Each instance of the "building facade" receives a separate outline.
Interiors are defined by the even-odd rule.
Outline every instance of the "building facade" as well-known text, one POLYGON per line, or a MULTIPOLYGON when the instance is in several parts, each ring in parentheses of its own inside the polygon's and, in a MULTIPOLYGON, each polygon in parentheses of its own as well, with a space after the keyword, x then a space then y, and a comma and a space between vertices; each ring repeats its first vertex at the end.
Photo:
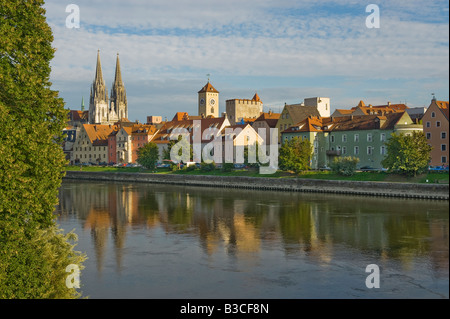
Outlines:
POLYGON ((329 166, 336 156, 349 156, 356 157, 360 160, 356 168, 363 168, 382 169, 383 167, 381 163, 387 154, 386 142, 394 132, 406 134, 410 134, 414 131, 423 131, 422 125, 413 123, 407 112, 395 112, 382 116, 372 115, 352 116, 336 118, 331 118, 310 117, 295 125, 282 133, 282 141, 297 137, 304 139, 309 139, 313 146, 313 152, 311 166, 314 169, 329 166))
POLYGON ((256 92, 252 99, 230 99, 226 101, 226 115, 228 119, 232 125, 237 124, 244 120, 249 119, 255 119, 259 117, 263 111, 263 103, 256 92))
POLYGON ((99 52, 98 51, 95 77, 91 87, 89 106, 89 116, 88 118, 89 124, 113 124, 120 120, 128 118, 128 107, 125 87, 122 79, 120 66, 119 55, 117 54, 115 77, 112 87, 110 99, 108 96, 108 91, 103 77, 99 52))
POLYGON ((434 98, 422 118, 423 130, 428 141, 428 144, 432 146, 430 165, 435 166, 449 165, 449 142, 448 144, 449 136, 449 101, 438 101, 434 98))
POLYGON ((207 83, 198 93, 198 115, 204 117, 212 116, 215 117, 219 117, 219 92, 211 84, 208 79, 207 83))
POLYGON ((71 163, 76 164, 90 163, 93 164, 108 163, 108 135, 117 127, 113 125, 87 124, 83 124, 77 137, 73 145, 72 157, 71 158, 71 163))

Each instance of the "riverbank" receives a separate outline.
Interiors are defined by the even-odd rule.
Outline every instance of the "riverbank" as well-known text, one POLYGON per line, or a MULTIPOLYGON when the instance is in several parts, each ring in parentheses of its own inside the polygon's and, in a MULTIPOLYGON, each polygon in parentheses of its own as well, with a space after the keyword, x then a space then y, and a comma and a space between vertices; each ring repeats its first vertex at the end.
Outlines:
POLYGON ((392 182, 357 181, 312 179, 302 178, 281 178, 259 177, 235 176, 190 175, 170 174, 160 174, 129 172, 97 172, 75 171, 68 171, 64 179, 73 179, 103 181, 136 182, 160 184, 169 184, 189 186, 200 186, 230 188, 252 189, 282 191, 311 192, 358 195, 386 197, 395 197, 429 199, 449 200, 449 184, 443 184, 396 183, 392 182))

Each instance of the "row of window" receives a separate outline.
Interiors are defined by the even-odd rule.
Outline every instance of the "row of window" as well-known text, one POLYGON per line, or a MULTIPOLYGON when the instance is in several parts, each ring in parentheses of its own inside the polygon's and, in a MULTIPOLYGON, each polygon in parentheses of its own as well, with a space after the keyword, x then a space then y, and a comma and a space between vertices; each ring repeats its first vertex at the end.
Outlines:
MULTIPOLYGON (((431 122, 427 121, 426 123, 426 127, 429 128, 431 127, 431 122)), ((436 127, 440 127, 441 126, 441 122, 440 121, 436 121, 436 127)))
MULTIPOLYGON (((446 132, 441 132, 441 139, 446 139, 447 137, 447 136, 446 132)), ((426 138, 429 139, 431 139, 432 135, 432 133, 431 132, 427 132, 426 134, 426 138)))
MULTIPOLYGON (((75 151, 83 151, 83 147, 75 147, 75 151)), ((84 151, 91 151, 91 147, 84 147, 84 151)), ((96 149, 98 148, 94 146, 94 151, 98 150, 102 150, 100 149, 96 149)), ((103 149, 103 151, 106 151, 106 146, 104 146, 103 149)))
MULTIPOLYGON (((341 151, 342 156, 343 155, 347 155, 347 148, 346 146, 342 146, 342 149, 339 145, 336 150, 341 151)), ((367 146, 366 152, 367 150, 367 155, 374 155, 374 152, 375 148, 371 146, 367 146)), ((387 149, 385 146, 381 146, 380 149, 380 154, 382 155, 386 155, 387 153, 387 149)), ((360 153, 360 147, 358 146, 354 146, 353 153, 355 155, 359 155, 360 153)), ((333 148, 330 150, 334 150, 333 148)))
MULTIPOLYGON (((366 139, 367 137, 367 142, 373 142, 374 138, 372 133, 367 133, 366 139)), ((385 142, 386 140, 386 135, 385 133, 381 133, 380 136, 380 140, 381 142, 385 142)), ((346 141, 347 143, 347 134, 343 134, 341 138, 341 141, 345 143, 346 141)), ((359 142, 359 134, 354 134, 354 139, 353 137, 354 142, 359 142)), ((330 142, 333 143, 335 142, 335 137, 334 135, 330 135, 330 142)))
MULTIPOLYGON (((84 154, 84 158, 100 158, 102 157, 101 154, 97 155, 93 154, 84 154)), ((79 154, 75 154, 75 159, 81 159, 83 158, 83 154, 77 155, 79 154)), ((106 158, 106 154, 103 154, 103 158, 106 158)))

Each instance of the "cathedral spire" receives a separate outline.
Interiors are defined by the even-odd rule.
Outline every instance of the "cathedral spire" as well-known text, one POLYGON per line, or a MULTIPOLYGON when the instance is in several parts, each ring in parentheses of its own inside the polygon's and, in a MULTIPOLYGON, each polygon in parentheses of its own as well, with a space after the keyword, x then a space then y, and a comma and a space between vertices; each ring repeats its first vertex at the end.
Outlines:
POLYGON ((98 50, 97 58, 96 73, 94 81, 95 83, 104 84, 104 82, 102 72, 100 57, 100 53, 98 52, 101 50, 98 50))
POLYGON ((116 64, 115 77, 114 81, 112 85, 110 101, 111 101, 111 111, 114 111, 119 120, 123 119, 128 117, 128 110, 127 103, 126 92, 124 84, 122 80, 120 64, 119 58, 119 54, 117 52, 116 64))
POLYGON ((119 57, 119 53, 117 53, 116 66, 115 74, 115 78, 113 86, 118 85, 123 85, 121 74, 120 64, 119 57))
POLYGON ((101 124, 107 121, 108 99, 108 95, 106 86, 103 78, 99 51, 98 49, 95 77, 91 87, 91 91, 89 103, 89 123, 92 124, 97 123, 101 124))

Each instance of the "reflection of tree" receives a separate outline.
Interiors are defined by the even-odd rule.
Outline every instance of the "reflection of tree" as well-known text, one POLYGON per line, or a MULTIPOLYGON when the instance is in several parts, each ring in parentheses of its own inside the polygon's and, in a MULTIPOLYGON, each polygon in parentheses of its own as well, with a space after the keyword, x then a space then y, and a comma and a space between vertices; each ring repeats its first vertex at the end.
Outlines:
POLYGON ((259 252, 262 242, 282 242, 286 254, 296 254, 302 251, 311 256, 316 256, 323 260, 330 260, 335 244, 343 244, 363 252, 368 252, 399 259, 407 262, 416 256, 428 254, 432 247, 446 252, 436 255, 432 259, 440 265, 448 264, 448 216, 441 221, 429 212, 436 211, 440 219, 449 205, 441 202, 315 194, 305 193, 271 192, 231 189, 139 184, 66 182, 60 193, 60 210, 66 214, 78 214, 78 218, 84 221, 84 226, 91 230, 100 269, 110 233, 119 269, 128 225, 151 227, 161 227, 169 234, 187 234, 197 236, 201 246, 206 254, 211 255, 222 249, 231 257, 240 253, 259 252))

